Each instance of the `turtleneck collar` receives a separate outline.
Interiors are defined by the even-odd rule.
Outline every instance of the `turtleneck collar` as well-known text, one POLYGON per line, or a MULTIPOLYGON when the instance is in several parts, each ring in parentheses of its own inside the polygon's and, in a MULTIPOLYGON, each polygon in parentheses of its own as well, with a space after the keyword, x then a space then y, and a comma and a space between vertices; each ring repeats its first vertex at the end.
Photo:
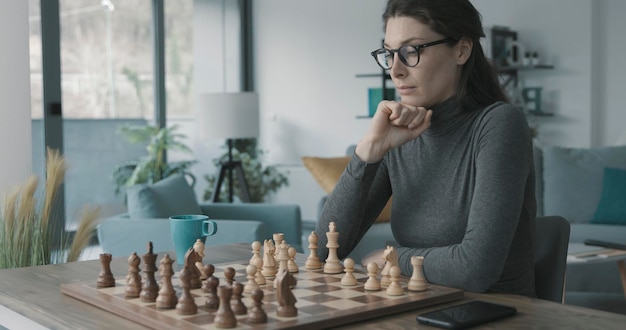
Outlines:
POLYGON ((423 134, 434 136, 444 135, 453 130, 464 122, 465 115, 469 114, 468 112, 464 111, 457 101, 455 96, 453 96, 430 108, 433 112, 431 120, 431 126, 423 134))

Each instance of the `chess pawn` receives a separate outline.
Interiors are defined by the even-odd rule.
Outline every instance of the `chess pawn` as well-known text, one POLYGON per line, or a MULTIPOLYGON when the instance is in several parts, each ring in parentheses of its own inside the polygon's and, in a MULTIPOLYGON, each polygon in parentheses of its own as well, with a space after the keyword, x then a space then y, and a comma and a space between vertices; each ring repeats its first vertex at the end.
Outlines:
POLYGON ((338 239, 339 234, 336 230, 335 223, 330 221, 329 230, 326 234, 327 238, 327 242, 326 246, 328 249, 328 256, 324 265, 323 272, 329 274, 337 274, 343 271, 340 261, 337 255, 337 249, 339 248, 338 239))
POLYGON ((210 310, 217 310, 219 307, 219 303, 220 301, 217 292, 219 284, 219 278, 212 276, 205 280, 207 289, 208 294, 206 298, 205 307, 210 310))
POLYGON ((232 286, 235 280, 234 279, 236 272, 234 268, 232 267, 226 267, 224 271, 224 275, 225 279, 227 285, 232 286))
POLYGON ((262 302, 264 295, 263 291, 259 288, 256 289, 251 292, 251 297, 253 301, 253 306, 249 309, 248 316, 248 322, 254 324, 267 323, 267 315, 262 308, 262 302))
POLYGON ((213 276, 215 269, 214 265, 210 264, 206 264, 201 271, 204 275, 206 277, 202 282, 201 290, 206 293, 207 292, 209 292, 209 280, 212 278, 216 278, 213 276))
POLYGON ((170 258, 168 254, 165 254, 164 258, 161 260, 159 272, 161 276, 161 286, 159 290, 158 295, 156 299, 156 308, 167 309, 175 308, 178 300, 178 298, 172 284, 172 277, 174 273, 172 265, 174 260, 170 258))
POLYGON ((396 296, 403 295, 404 291, 399 282, 401 273, 400 268, 397 266, 392 266, 389 271, 390 279, 390 283, 386 290, 386 294, 392 296, 396 296))
POLYGON ((295 247, 289 247, 288 250, 288 255, 289 257, 287 267, 288 267, 288 271, 292 273, 296 273, 300 271, 295 261, 295 257, 297 253, 295 247))
POLYGON ((358 282, 353 273, 354 271, 355 264, 354 260, 350 258, 347 258, 344 260, 345 274, 341 280, 341 285, 346 286, 352 286, 357 285, 358 282))
POLYGON ((381 289, 380 283, 377 279, 378 271, 378 266, 375 262, 371 262, 367 265, 367 269, 368 279, 364 285, 364 289, 370 291, 377 291, 381 289))
POLYGON ((257 266, 253 264, 250 264, 246 267, 247 281, 244 287, 244 293, 251 293, 256 289, 258 288, 258 284, 255 280, 255 276, 257 272, 257 266))
POLYGON ((230 305, 230 301, 232 294, 232 287, 228 285, 220 285, 218 289, 218 295, 220 300, 219 307, 215 315, 214 321, 216 327, 221 328, 233 328, 237 326, 237 320, 232 310, 230 305))
POLYGON ((257 269, 255 276, 255 282, 259 285, 264 285, 266 284, 266 280, 264 276, 262 271, 263 269, 263 260, 262 258, 258 258, 254 261, 256 262, 255 267, 256 265, 257 269))
POLYGON ((112 259, 112 255, 107 253, 99 254, 99 258, 101 265, 101 271, 99 274, 97 281, 97 288, 114 287, 115 285, 115 279, 111 271, 110 264, 112 259))
POLYGON ((312 231, 308 238, 309 246, 308 246, 310 251, 305 263, 305 269, 310 270, 319 269, 323 266, 317 254, 318 242, 319 239, 315 231, 312 231))
POLYGON ((130 298, 138 298, 140 294, 142 285, 141 280, 139 265, 140 263, 140 259, 136 252, 133 252, 128 259, 129 268, 128 273, 126 278, 127 284, 125 291, 125 297, 130 298))
POLYGON ((235 315, 247 315, 247 307, 243 304, 242 300, 242 296, 243 290, 244 285, 238 282, 234 282, 232 286, 232 294, 230 302, 231 306, 231 309, 235 315))
POLYGON ((250 264, 256 265, 256 259, 262 259, 260 253, 262 245, 260 241, 254 241, 251 245, 252 250, 252 254, 253 254, 249 261, 249 265, 250 264))
POLYGON ((193 297, 190 291, 191 283, 190 284, 192 270, 190 268, 196 265, 184 265, 182 270, 180 274, 180 281, 182 289, 182 293, 175 307, 178 314, 183 315, 192 315, 197 313, 197 306, 193 297))
POLYGON ((423 271, 423 267, 424 257, 422 256, 411 256, 411 263, 413 267, 413 272, 408 284, 408 290, 413 291, 425 291, 427 288, 427 282, 424 275, 423 271))

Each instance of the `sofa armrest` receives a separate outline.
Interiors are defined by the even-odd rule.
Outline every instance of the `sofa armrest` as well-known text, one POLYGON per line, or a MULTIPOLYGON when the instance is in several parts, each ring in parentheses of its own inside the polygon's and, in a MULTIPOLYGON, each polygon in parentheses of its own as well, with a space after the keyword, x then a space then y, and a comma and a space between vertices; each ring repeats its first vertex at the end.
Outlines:
POLYGON ((267 237, 260 240, 262 243, 264 239, 271 239, 273 233, 283 233, 286 241, 289 245, 294 247, 299 252, 303 252, 301 235, 302 231, 302 222, 300 209, 298 205, 292 204, 247 203, 206 203, 200 205, 204 214, 208 215, 210 219, 227 219, 231 220, 250 219, 254 219, 263 222, 267 237))
MULTIPOLYGON (((127 213, 119 216, 111 217, 104 220, 97 226, 97 233, 100 244, 104 253, 110 253, 115 256, 127 256, 135 252, 140 255, 146 252, 146 246, 149 241, 153 242, 154 250, 161 252, 174 252, 174 247, 171 238, 169 219, 157 218, 129 218, 127 213)), ((262 241, 266 234, 266 229, 262 222, 254 220, 227 220, 213 219, 217 224, 218 229, 217 234, 207 237, 205 247, 241 242, 250 243, 256 240, 262 241)))

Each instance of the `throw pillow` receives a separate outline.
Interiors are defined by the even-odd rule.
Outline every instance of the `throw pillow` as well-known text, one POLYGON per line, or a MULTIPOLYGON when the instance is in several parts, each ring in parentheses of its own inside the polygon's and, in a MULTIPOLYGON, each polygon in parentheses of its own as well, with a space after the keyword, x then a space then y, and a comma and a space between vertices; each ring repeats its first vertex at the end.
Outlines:
MULTIPOLYGON (((313 176, 316 181, 326 193, 330 193, 334 188, 350 160, 352 156, 345 156, 343 157, 324 158, 318 157, 302 157, 302 161, 305 166, 313 176)), ((391 215, 391 205, 392 199, 390 198, 385 207, 380 214, 376 221, 377 222, 386 222, 390 221, 391 215)))
POLYGON ((601 198, 593 218, 592 223, 603 224, 613 224, 626 225, 626 169, 610 168, 604 168, 603 187, 601 198))
POLYGON ((618 168, 626 168, 626 146, 620 146, 585 148, 574 148, 550 146, 544 146, 542 151, 543 161, 543 194, 544 200, 543 215, 558 215, 564 217, 571 223, 589 223, 594 217, 594 213, 600 200, 602 192, 603 171, 605 167, 618 168))
POLYGON ((202 214, 202 211, 197 201, 194 191, 182 175, 173 175, 153 184, 143 184, 132 186, 127 189, 128 210, 130 218, 167 218, 174 215, 189 214, 202 214))

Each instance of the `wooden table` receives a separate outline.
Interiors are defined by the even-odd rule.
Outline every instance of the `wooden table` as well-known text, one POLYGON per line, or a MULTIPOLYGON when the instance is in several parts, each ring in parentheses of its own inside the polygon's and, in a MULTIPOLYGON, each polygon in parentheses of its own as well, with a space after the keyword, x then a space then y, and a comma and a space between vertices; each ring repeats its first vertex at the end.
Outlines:
MULTIPOLYGON (((63 329, 141 329, 141 325, 110 313, 62 294, 60 290, 60 284, 90 280, 97 276, 100 270, 99 260, 92 260, 64 264, 22 268, 18 269, 0 270, 0 305, 24 316, 48 328, 63 329)), ((507 319, 487 324, 483 328, 527 329, 532 328, 562 328, 573 329, 578 328, 621 329, 626 323, 626 315, 617 314, 579 307, 559 304, 553 302, 511 295, 487 294, 479 294, 467 292, 463 299, 441 305, 393 315, 371 321, 345 325, 342 329, 414 328, 418 325, 414 317, 420 313, 477 299, 516 306, 519 314, 507 319)), ((204 262, 221 263, 250 258, 250 244, 234 244, 209 248, 204 262)), ((127 267, 127 257, 115 257, 111 265, 114 273, 126 273, 127 267)), ((420 328, 428 329, 432 327, 420 326, 420 328)))

